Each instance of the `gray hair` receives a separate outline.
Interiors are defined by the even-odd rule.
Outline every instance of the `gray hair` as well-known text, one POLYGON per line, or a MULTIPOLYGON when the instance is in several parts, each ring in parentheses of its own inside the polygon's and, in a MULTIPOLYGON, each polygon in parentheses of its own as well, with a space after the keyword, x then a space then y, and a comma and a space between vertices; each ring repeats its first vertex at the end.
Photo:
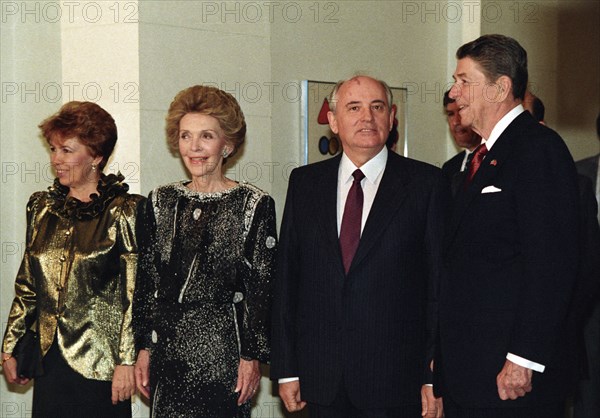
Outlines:
POLYGON ((367 75, 362 74, 358 74, 343 80, 338 81, 334 87, 329 97, 329 105, 331 112, 335 113, 337 105, 337 94, 342 85, 347 82, 359 77, 363 77, 370 78, 375 81, 379 83, 384 89, 386 93, 386 97, 388 102, 388 106, 391 108, 393 101, 393 95, 391 90, 387 83, 383 81, 367 75))

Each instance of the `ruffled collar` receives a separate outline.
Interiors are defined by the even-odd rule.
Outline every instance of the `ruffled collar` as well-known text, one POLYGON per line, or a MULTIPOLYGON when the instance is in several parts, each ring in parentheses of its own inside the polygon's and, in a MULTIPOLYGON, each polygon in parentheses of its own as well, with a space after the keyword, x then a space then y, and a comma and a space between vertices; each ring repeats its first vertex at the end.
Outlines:
POLYGON ((117 175, 113 174, 106 175, 102 174, 97 187, 98 193, 94 193, 90 195, 91 201, 87 202, 83 202, 73 197, 68 197, 69 188, 60 184, 58 177, 49 188, 49 197, 47 204, 50 210, 54 213, 62 217, 74 217, 80 220, 85 220, 94 218, 104 211, 107 206, 115 197, 128 191, 129 187, 126 183, 123 183, 124 177, 120 172, 117 175))

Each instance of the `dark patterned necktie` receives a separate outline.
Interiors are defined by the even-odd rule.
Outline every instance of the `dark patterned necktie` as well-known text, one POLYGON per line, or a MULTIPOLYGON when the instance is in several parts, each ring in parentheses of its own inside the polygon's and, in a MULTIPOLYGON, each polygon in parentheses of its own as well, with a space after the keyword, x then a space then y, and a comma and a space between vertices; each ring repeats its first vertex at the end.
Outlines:
POLYGON ((465 186, 468 186, 471 182, 475 174, 481 165, 484 158, 488 151, 488 150, 485 144, 480 144, 473 153, 473 157, 471 162, 468 167, 468 171, 467 176, 465 180, 465 186))
POLYGON ((354 181, 348 193, 344 209, 339 238, 344 268, 347 274, 351 264, 359 243, 361 231, 361 223, 363 204, 364 199, 363 192, 360 182, 365 176, 359 168, 353 172, 354 181))

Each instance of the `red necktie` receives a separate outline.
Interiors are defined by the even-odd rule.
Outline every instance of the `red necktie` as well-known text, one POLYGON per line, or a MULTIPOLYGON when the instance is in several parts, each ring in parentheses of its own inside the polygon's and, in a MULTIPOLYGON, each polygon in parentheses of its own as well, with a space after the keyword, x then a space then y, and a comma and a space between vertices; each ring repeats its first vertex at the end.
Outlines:
POLYGON ((339 241, 345 271, 347 274, 351 264, 359 243, 361 232, 361 222, 364 196, 360 182, 365 176, 359 168, 353 172, 354 181, 348 193, 341 225, 339 241))
POLYGON ((485 144, 480 144, 473 153, 473 157, 471 162, 468 168, 468 172, 465 181, 465 186, 468 186, 471 182, 475 174, 481 165, 484 158, 488 151, 488 150, 485 144))

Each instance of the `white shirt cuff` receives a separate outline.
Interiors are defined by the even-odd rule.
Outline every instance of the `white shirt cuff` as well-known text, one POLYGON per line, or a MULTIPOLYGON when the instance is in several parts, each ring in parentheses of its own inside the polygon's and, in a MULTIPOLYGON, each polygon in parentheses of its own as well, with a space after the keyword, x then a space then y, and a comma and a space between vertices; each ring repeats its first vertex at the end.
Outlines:
POLYGON ((531 369, 538 372, 543 373, 545 369, 544 365, 531 361, 524 358, 508 352, 506 358, 512 362, 520 366, 531 369))
POLYGON ((299 377, 290 377, 288 378, 282 378, 278 379, 278 383, 280 384, 285 383, 296 381, 299 381, 299 377))

